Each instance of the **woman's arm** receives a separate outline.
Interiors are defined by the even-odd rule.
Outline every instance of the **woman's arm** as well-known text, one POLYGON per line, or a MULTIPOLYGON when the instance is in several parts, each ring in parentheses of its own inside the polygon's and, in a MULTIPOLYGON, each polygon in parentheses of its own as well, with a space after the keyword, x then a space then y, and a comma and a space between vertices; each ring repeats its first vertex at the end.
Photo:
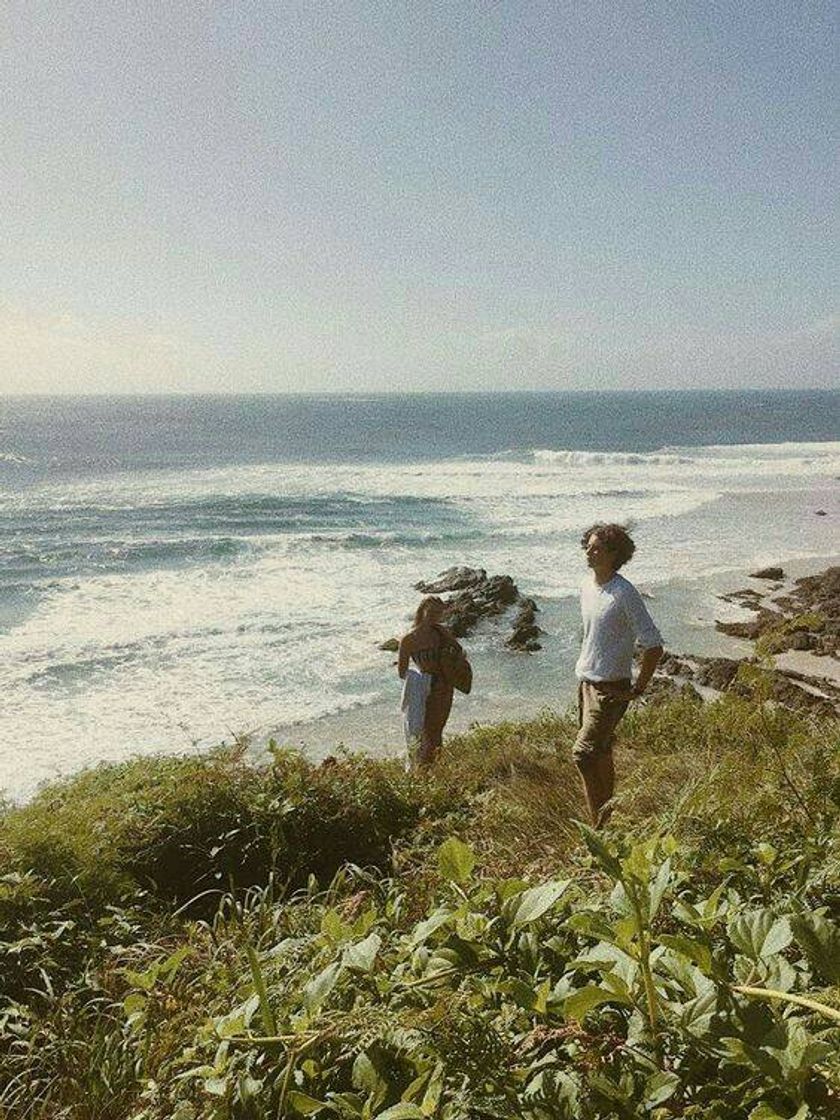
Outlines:
POLYGON ((406 635, 401 638, 399 645, 397 666, 398 670, 398 675, 400 679, 404 679, 406 675, 409 661, 410 651, 409 647, 408 636, 406 635))

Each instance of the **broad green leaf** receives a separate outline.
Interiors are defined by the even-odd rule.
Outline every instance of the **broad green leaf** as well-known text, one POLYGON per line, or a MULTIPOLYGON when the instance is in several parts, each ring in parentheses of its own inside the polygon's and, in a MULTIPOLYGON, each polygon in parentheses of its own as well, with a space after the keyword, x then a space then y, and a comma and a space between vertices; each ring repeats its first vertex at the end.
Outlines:
MULTIPOLYGON (((714 1016, 716 1012, 718 995, 716 986, 713 981, 707 980, 707 987, 703 990, 699 990, 696 997, 686 1002, 682 1007, 680 1017, 680 1022, 683 1028, 690 1034, 699 1038, 709 1033, 714 1016)), ((698 979, 698 989, 701 983, 698 979)))
POLYGON ((666 859, 660 867, 650 887, 649 914, 649 919, 651 923, 656 916, 671 880, 671 859, 666 859))
POLYGON ((614 880, 623 880, 624 874, 621 863, 609 848, 601 836, 589 826, 576 820, 577 826, 590 852, 596 859, 604 871, 614 880))
POLYGON ((778 1054, 780 1063, 786 1074, 796 1076, 811 1070, 815 1064, 823 1060, 830 1054, 834 1052, 832 1047, 809 1035, 801 1019, 791 1019, 785 1020, 786 1036, 782 1047, 770 1046, 778 1054))
POLYGON ((430 1079, 420 1107, 423 1115, 427 1117, 434 1116, 437 1110, 444 1087, 444 1067, 442 1063, 437 1063, 430 1079))
POLYGON ((600 942, 571 962, 569 967, 576 969, 581 968, 589 970, 594 968, 602 970, 620 968, 622 976, 634 976, 637 965, 635 960, 619 946, 606 942, 600 942))
POLYGON ((331 941, 338 942, 344 939, 348 936, 349 930, 348 926, 334 909, 331 909, 326 911, 322 918, 321 925, 321 932, 331 941))
POLYGON ((615 971, 604 972, 602 979, 602 983, 603 987, 611 992, 616 1000, 629 1006, 632 1005, 631 991, 626 981, 615 971))
POLYGON ((502 880, 496 881, 494 889, 499 902, 502 903, 508 899, 522 892, 528 887, 528 883, 524 880, 516 878, 509 878, 502 880))
POLYGON ((381 945, 381 939, 377 933, 371 933, 363 940, 345 948, 342 959, 344 966, 348 968, 364 972, 370 972, 381 945))
POLYGON ((352 1069, 352 1083, 354 1088, 368 1092, 375 1091, 381 1086, 383 1082, 381 1077, 367 1053, 362 1051, 355 1058, 352 1069))
POLYGON ((160 970, 159 964, 153 964, 150 968, 144 971, 140 972, 128 969, 124 970, 124 974, 129 984, 133 987, 141 989, 145 991, 151 991, 157 981, 160 970))
POLYGON ((687 958, 694 963, 705 973, 711 972, 712 956, 710 948, 699 940, 682 935, 670 935, 664 934, 659 937, 659 941, 673 951, 678 953, 687 958))
POLYGON ((160 974, 168 979, 172 979, 177 972, 181 964, 190 952, 190 945, 184 945, 174 952, 159 965, 160 974))
POLYGON ((772 1106, 766 1102, 760 1102, 749 1114, 748 1120, 806 1120, 809 1114, 809 1109, 807 1104, 803 1104, 792 1117, 788 1117, 784 1114, 779 1112, 772 1106))
POLYGON ((425 1120, 426 1115, 419 1106, 405 1102, 401 1102, 376 1115, 372 1120, 425 1120))
POLYGON ((789 921, 797 944, 801 947, 814 971, 834 986, 840 985, 840 927, 825 917, 824 913, 818 911, 796 916, 789 921))
POLYGON ((287 1102, 294 1111, 301 1115, 307 1116, 313 1115, 327 1107, 327 1103, 318 1100, 298 1090, 292 1090, 288 1093, 287 1102))
POLYGON ((799 974, 783 955, 775 955, 765 962, 761 970, 763 974, 761 978, 763 986, 783 992, 793 991, 799 978, 799 974))
POLYGON ((175 1111, 172 1114, 171 1120, 196 1120, 197 1113, 194 1106, 189 1102, 182 1101, 176 1105, 175 1111))
POLYGON ((528 1011, 535 1009, 538 997, 538 993, 532 986, 517 978, 512 979, 501 982, 496 986, 498 990, 509 994, 519 1006, 528 1011))
POLYGON ((145 1011, 148 1001, 146 996, 137 992, 132 992, 123 1000, 123 1008, 126 1016, 132 1016, 145 1011))
POLYGON ((761 953, 764 958, 785 950, 794 938, 788 918, 783 917, 776 920, 765 939, 761 953))
POLYGON ((441 874, 448 880, 461 884, 465 883, 470 877, 475 866, 475 857, 471 848, 456 837, 450 837, 440 847, 438 851, 438 863, 441 874))
POLYGON ((784 918, 776 919, 770 910, 761 910, 741 912, 730 919, 728 926, 728 933, 731 941, 740 951, 754 961, 758 961, 762 956, 769 956, 780 951, 790 943, 792 935, 788 919, 784 918))
POLYGON ((521 926, 535 921, 546 913, 560 898, 568 887, 570 880, 554 880, 532 888, 523 892, 519 899, 513 919, 513 926, 521 926))
POLYGON ((772 844, 765 842, 756 844, 753 850, 760 861, 768 866, 774 862, 778 855, 778 851, 772 844))
POLYGON ((652 1109, 669 1099, 680 1086, 680 1079, 678 1075, 669 1071, 657 1071, 647 1081, 645 1088, 645 1104, 648 1109, 652 1109))
POLYGON ((256 1079, 246 1073, 239 1077, 237 1084, 238 1095, 241 1102, 246 1103, 256 1098, 262 1090, 264 1083, 262 1079, 256 1079))
POLYGON ((435 931, 455 918, 455 912, 447 909, 438 909, 428 918, 416 925, 411 935, 410 941, 412 945, 417 945, 423 942, 435 931))
POLYGON ((575 991, 566 998, 564 1005, 564 1015, 566 1019, 582 1020, 588 1012, 601 1005, 616 1000, 614 994, 594 985, 589 985, 575 991))
POLYGON ((401 1098, 402 1102, 413 1102, 425 1088, 432 1074, 432 1070, 425 1070, 412 1081, 402 1093, 401 1098))
POLYGON ((321 971, 317 976, 306 985, 303 992, 303 1000, 306 1010, 311 1014, 315 1012, 327 998, 333 989, 342 970, 341 962, 334 962, 321 971))
POLYGON ((565 924, 574 931, 605 941, 614 941, 614 930, 612 925, 603 914, 591 911, 581 910, 571 915, 565 924))
POLYGON ((652 869, 650 843, 642 843, 634 846, 628 855, 621 860, 621 865, 624 872, 623 880, 632 879, 637 884, 647 888, 651 875, 652 869))

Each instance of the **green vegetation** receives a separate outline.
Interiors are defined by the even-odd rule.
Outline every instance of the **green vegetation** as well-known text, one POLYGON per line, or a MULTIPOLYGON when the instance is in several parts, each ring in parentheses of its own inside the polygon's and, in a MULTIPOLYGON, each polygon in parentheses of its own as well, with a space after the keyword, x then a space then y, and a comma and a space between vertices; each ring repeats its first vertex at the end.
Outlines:
POLYGON ((568 760, 572 722, 547 714, 532 722, 480 728, 450 740, 444 764, 426 779, 405 775, 398 764, 342 755, 317 768, 291 752, 275 750, 270 764, 257 769, 236 751, 196 758, 148 759, 97 769, 43 790, 30 804, 0 817, 0 1120, 252 1120, 312 1116, 366 1120, 717 1118, 729 1120, 825 1120, 840 1115, 840 740, 837 723, 809 719, 734 693, 705 708, 687 697, 632 712, 623 725, 619 801, 610 829, 600 834, 574 822, 584 814, 576 775, 568 760))
POLYGON ((825 630, 826 624, 825 616, 821 612, 811 611, 796 615, 763 630, 756 643, 756 651, 759 656, 768 657, 790 648, 790 636, 796 634, 820 634, 825 630))

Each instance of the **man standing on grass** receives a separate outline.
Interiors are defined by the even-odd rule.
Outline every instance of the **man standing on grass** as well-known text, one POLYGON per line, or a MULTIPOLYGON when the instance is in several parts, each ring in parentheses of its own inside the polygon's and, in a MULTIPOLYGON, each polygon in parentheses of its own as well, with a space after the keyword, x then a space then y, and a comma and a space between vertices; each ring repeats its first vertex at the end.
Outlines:
POLYGON ((582 777, 593 822, 597 828, 604 824, 610 813, 615 781, 613 750, 616 728, 631 700, 642 695, 663 653, 662 638, 636 588, 618 572, 632 556, 636 548, 626 529, 620 525, 597 523, 584 532, 581 541, 591 573, 581 588, 581 609, 583 621, 583 642, 577 663, 579 730, 573 748, 573 757, 582 777), (643 649, 641 665, 635 684, 630 681, 635 642, 643 649))

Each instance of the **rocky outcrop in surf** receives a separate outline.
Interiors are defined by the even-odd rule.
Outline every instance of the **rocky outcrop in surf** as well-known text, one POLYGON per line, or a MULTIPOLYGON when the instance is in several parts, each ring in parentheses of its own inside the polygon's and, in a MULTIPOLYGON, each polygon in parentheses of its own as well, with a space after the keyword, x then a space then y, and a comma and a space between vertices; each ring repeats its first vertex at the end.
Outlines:
MULTIPOLYGON (((509 649, 522 652, 534 652, 542 648, 538 639, 541 631, 536 622, 537 604, 532 598, 523 597, 512 577, 506 574, 488 576, 485 569, 454 565, 430 580, 417 582, 414 589, 425 595, 448 595, 443 623, 459 638, 467 636, 481 620, 503 614, 518 603, 518 609, 513 621, 512 632, 504 643, 509 649)), ((389 639, 378 646, 381 650, 394 650, 398 645, 395 639, 389 639)))

